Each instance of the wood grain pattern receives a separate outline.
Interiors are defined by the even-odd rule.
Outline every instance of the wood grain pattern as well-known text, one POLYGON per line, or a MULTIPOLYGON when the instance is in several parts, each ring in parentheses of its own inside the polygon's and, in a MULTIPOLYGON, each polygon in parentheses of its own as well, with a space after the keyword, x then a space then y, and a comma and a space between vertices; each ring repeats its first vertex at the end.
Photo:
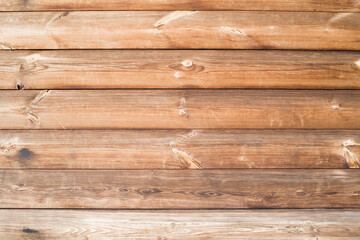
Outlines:
POLYGON ((334 129, 360 129, 360 91, 300 91, 290 90, 286 91, 276 90, 162 90, 85 90, 81 91, 61 90, 40 91, 32 90, 25 91, 3 90, 0 95, 0 129, 122 129, 126 128, 135 129, 176 129, 255 128, 334 129))
POLYGON ((332 51, 327 52, 295 51, 285 51, 237 50, 231 51, 221 50, 95 50, 88 51, 62 50, 58 51, 0 51, 0 89, 63 89, 96 88, 252 88, 317 89, 360 89, 360 53, 332 51))
POLYGON ((352 169, 343 170, 295 169, 272 170, 268 169, 255 169, 237 170, 232 169, 228 170, 60 170, 0 170, 0 208, 91 208, 114 209, 166 209, 233 208, 360 208, 360 171, 352 169))
POLYGON ((284 239, 300 239, 304 240, 315 239, 353 239, 360 238, 360 210, 258 210, 254 211, 244 210, 236 210, 230 211, 226 210, 188 211, 118 211, 58 210, 0 210, 0 239, 118 239, 132 238, 137 239, 245 239, 249 240, 258 239, 271 239, 275 240, 284 239))
POLYGON ((213 49, 302 49, 325 50, 360 50, 360 13, 300 12, 271 12, 261 11, 257 12, 225 11, 177 11, 173 12, 161 11, 95 11, 89 12, 16 12, 0 14, 0 46, 4 49, 119 49, 127 48, 156 49, 180 49, 189 48, 202 49, 206 48, 213 49))
POLYGON ((36 131, 26 131, 0 131, 0 168, 16 169, 25 168, 66 169, 177 169, 181 168, 200 169, 223 168, 358 168, 360 164, 360 131, 310 131, 244 130, 187 130, 181 131, 175 130, 129 130, 121 131, 107 130, 36 131))
POLYGON ((275 10, 298 11, 334 11, 359 12, 359 2, 355 0, 340 1, 338 0, 270 0, 254 0, 250 1, 244 0, 181 0, 174 1, 170 0, 144 0, 140 1, 126 0, 90 0, 84 1, 62 0, 20 0, 14 1, 0 0, 0 11, 35 11, 58 10, 275 10))

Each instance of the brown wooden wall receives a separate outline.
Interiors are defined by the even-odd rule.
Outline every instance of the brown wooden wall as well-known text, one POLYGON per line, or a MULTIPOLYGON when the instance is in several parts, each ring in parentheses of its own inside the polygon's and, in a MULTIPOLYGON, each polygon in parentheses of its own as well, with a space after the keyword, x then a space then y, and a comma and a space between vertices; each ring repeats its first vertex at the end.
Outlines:
POLYGON ((62 0, 0 0, 0 239, 275 239, 360 239, 360 4, 358 0, 219 0, 92 0, 84 1, 62 0))

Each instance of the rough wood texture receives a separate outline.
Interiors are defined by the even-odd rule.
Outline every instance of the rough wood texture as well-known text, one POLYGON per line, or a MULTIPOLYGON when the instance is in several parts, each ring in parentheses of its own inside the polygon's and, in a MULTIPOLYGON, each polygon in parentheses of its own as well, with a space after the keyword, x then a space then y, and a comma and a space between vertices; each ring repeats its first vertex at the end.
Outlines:
POLYGON ((101 50, 85 51, 0 51, 0 89, 34 89, 113 88, 263 88, 330 89, 360 89, 360 52, 343 52, 335 51, 329 52, 289 51, 233 50, 235 51, 218 50, 101 50))
POLYGON ((203 130, 170 131, 166 130, 149 131, 145 130, 109 131, 100 130, 68 131, 37 131, 0 131, 0 168, 21 168, 72 169, 76 168, 83 169, 177 169, 182 168, 199 169, 224 168, 358 168, 360 164, 360 131, 290 131, 262 130, 258 131, 250 130, 217 130, 213 131, 203 130))
POLYGON ((58 90, 42 91, 30 90, 26 91, 2 90, 0 96, 0 129, 7 129, 116 129, 131 128, 166 129, 243 128, 258 128, 331 129, 360 129, 360 91, 317 91, 245 90, 100 90, 88 90, 78 91, 58 90))
POLYGON ((251 240, 256 239, 286 240, 291 239, 356 239, 360 238, 360 210, 258 210, 254 211, 242 210, 229 211, 225 210, 190 211, 120 211, 54 210, 0 210, 0 239, 7 239, 125 239, 129 238, 140 239, 243 239, 251 240))
POLYGON ((16 12, 0 14, 0 46, 4 49, 80 49, 89 48, 93 49, 106 48, 158 48, 162 49, 195 48, 238 49, 283 49, 360 50, 360 13, 301 12, 271 12, 261 11, 257 12, 223 11, 177 11, 173 12, 161 11, 125 11, 115 12, 95 11, 91 12, 16 12))
POLYGON ((344 170, 305 170, 285 169, 281 170, 259 169, 235 170, 229 170, 60 170, 0 170, 0 208, 70 208, 137 209, 188 209, 211 208, 360 208, 360 171, 352 169, 344 170))
POLYGON ((0 11, 35 11, 58 10, 275 10, 298 11, 334 11, 359 12, 360 3, 356 0, 282 0, 250 0, 252 1, 244 0, 179 0, 175 1, 171 0, 144 0, 140 1, 128 0, 89 0, 85 1, 63 0, 20 0, 16 1, 0 0, 0 11))

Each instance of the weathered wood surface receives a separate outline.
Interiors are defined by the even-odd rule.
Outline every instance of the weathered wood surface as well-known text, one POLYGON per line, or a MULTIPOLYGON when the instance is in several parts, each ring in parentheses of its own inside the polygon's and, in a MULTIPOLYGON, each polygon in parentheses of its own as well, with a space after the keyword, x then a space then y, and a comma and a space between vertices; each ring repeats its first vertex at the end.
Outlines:
POLYGON ((26 91, 8 90, 2 90, 0 96, 0 129, 129 129, 176 129, 257 128, 332 129, 360 129, 360 91, 331 91, 289 90, 285 91, 277 90, 139 90, 85 90, 81 91, 71 90, 30 90, 26 91))
POLYGON ((90 208, 113 209, 166 209, 233 208, 360 208, 360 171, 353 169, 342 170, 306 169, 285 169, 281 170, 261 169, 229 169, 227 170, 60 170, 0 170, 0 208, 90 208))
POLYGON ((268 10, 303 11, 332 11, 337 12, 341 11, 352 12, 359 12, 360 3, 356 0, 349 0, 345 1, 333 0, 280 0, 274 1, 254 0, 250 1, 246 0, 182 0, 175 1, 169 0, 144 0, 140 1, 126 0, 90 0, 84 1, 62 0, 22 0, 16 1, 0 0, 0 11, 22 11, 73 10, 268 10))
POLYGON ((182 131, 174 130, 128 130, 122 131, 106 130, 87 130, 53 131, 47 130, 35 131, 0 131, 0 168, 18 169, 23 168, 64 169, 177 169, 181 168, 200 169, 223 168, 358 168, 360 164, 360 131, 310 131, 244 130, 186 130, 182 131))
POLYGON ((252 239, 300 239, 305 240, 314 239, 360 239, 360 210, 258 210, 254 211, 244 210, 218 210, 196 211, 177 210, 169 211, 145 211, 105 210, 101 211, 75 210, 0 210, 0 239, 119 239, 131 238, 138 239, 252 239))
POLYGON ((97 50, 88 51, 65 50, 61 51, 0 51, 0 89, 57 89, 102 88, 263 88, 328 89, 360 89, 360 52, 345 52, 333 51, 329 52, 289 51, 233 50, 235 51, 219 50, 97 50))
POLYGON ((67 12, 13 12, 0 14, 0 46, 4 49, 119 49, 127 48, 158 49, 208 48, 217 49, 302 49, 325 50, 360 50, 360 13, 303 12, 229 11, 177 11, 173 12, 161 11, 109 11, 67 12))

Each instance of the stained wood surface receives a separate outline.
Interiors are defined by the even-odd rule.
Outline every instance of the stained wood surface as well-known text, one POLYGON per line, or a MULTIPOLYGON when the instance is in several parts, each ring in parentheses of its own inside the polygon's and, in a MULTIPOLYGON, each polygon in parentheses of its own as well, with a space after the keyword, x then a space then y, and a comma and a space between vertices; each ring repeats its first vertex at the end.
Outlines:
POLYGON ((228 210, 186 211, 117 211, 59 210, 0 210, 0 238, 5 239, 121 239, 126 238, 147 239, 257 239, 317 239, 354 239, 360 237, 360 210, 258 210, 254 211, 242 210, 226 211, 228 210))
POLYGON ((177 11, 173 12, 163 11, 107 11, 67 12, 13 12, 0 14, 0 46, 4 49, 110 49, 136 48, 141 49, 179 49, 189 48, 202 49, 206 48, 217 49, 291 49, 336 50, 360 50, 360 13, 307 12, 227 11, 177 11))
POLYGON ((295 169, 272 170, 268 169, 244 170, 227 170, 60 170, 0 170, 0 208, 88 208, 111 209, 163 209, 236 208, 360 208, 360 171, 352 169, 345 170, 295 169))
POLYGON ((14 1, 0 0, 0 11, 32 11, 61 10, 275 10, 298 11, 332 11, 336 12, 340 11, 353 12, 359 12, 360 3, 355 0, 340 1, 336 0, 280 0, 274 1, 254 0, 250 1, 244 0, 183 0, 176 1, 168 0, 144 0, 140 1, 126 0, 90 0, 84 1, 62 0, 26 0, 14 1))
POLYGON ((321 89, 360 89, 360 52, 353 52, 325 51, 320 52, 302 51, 285 51, 237 50, 231 51, 223 50, 96 50, 88 51, 65 50, 61 51, 0 51, 1 70, 0 89, 59 89, 100 88, 256 88, 321 89))
POLYGON ((224 168, 358 168, 360 164, 358 160, 360 156, 360 131, 310 131, 244 130, 187 130, 181 131, 159 130, 155 131, 143 130, 128 130, 122 131, 106 130, 40 131, 0 131, 0 168, 16 169, 21 168, 70 169, 176 169, 182 168, 199 169, 224 168))
POLYGON ((73 91, 59 90, 41 91, 31 90, 27 91, 3 90, 0 96, 0 129, 7 129, 140 129, 171 129, 256 128, 332 129, 360 129, 360 91, 297 91, 265 90, 261 91, 253 90, 100 90, 93 90, 73 91))

